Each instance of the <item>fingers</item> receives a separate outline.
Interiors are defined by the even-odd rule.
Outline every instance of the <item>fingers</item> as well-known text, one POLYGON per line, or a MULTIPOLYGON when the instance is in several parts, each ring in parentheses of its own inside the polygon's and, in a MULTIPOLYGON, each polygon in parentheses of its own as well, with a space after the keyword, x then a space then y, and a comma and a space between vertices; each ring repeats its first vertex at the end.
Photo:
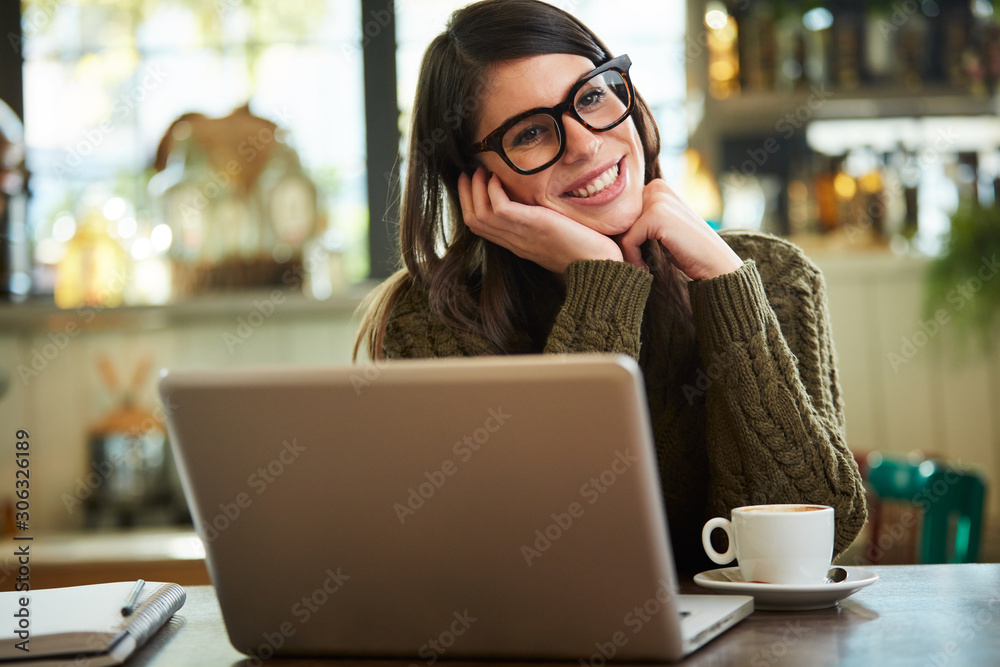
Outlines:
POLYGON ((715 277, 738 269, 743 264, 739 258, 719 235, 685 202, 662 180, 657 179, 648 183, 643 192, 643 211, 636 223, 624 236, 623 243, 637 246, 648 238, 657 240, 669 254, 670 261, 692 280, 715 277), (632 234, 641 234, 642 238, 632 234))
POLYGON ((499 178, 480 167, 470 176, 466 174, 460 175, 458 184, 460 203, 464 222, 472 233, 482 238, 514 250, 517 240, 511 227, 513 222, 505 217, 497 208, 515 206, 507 197, 499 178))
POLYGON ((482 236, 485 229, 493 215, 493 210, 486 184, 486 171, 480 167, 470 176, 464 173, 459 176, 458 183, 458 190, 461 210, 465 224, 476 234, 482 236))
POLYGON ((633 265, 648 271, 649 269, 642 256, 641 251, 641 245, 647 239, 640 224, 636 224, 616 239, 625 261, 633 265))
POLYGON ((500 179, 495 175, 491 175, 486 183, 486 191, 492 213, 499 219, 506 223, 518 225, 525 221, 535 221, 541 211, 541 207, 529 206, 512 201, 507 194, 500 179))
POLYGON ((477 168, 472 177, 472 189, 474 209, 475 214, 480 223, 486 223, 493 213, 492 206, 487 189, 487 179, 492 178, 484 168, 477 168))
POLYGON ((472 199, 472 190, 471 179, 469 175, 463 172, 459 175, 458 182, 458 191, 461 211, 463 216, 463 219, 467 225, 474 215, 474 205, 472 199))

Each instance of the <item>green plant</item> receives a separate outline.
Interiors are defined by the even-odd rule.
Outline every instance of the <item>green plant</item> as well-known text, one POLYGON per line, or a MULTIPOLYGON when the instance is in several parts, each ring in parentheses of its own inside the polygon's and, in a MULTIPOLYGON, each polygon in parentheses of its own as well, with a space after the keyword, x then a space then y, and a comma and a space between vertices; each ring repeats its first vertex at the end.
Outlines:
POLYGON ((951 229, 944 244, 941 255, 930 262, 925 280, 925 316, 941 321, 946 319, 954 325, 959 341, 963 344, 968 337, 978 335, 985 351, 989 348, 992 337, 1000 328, 1000 206, 983 207, 977 202, 966 202, 961 205, 951 218, 951 229))

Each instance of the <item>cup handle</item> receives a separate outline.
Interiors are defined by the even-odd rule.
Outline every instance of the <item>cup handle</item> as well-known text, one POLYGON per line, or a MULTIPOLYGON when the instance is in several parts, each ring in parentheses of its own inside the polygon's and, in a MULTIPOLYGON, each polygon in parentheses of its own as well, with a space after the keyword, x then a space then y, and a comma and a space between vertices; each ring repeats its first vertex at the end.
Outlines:
POLYGON ((725 518, 717 517, 708 521, 703 528, 702 536, 703 546, 709 558, 714 562, 720 565, 725 565, 733 561, 735 556, 734 551, 734 542, 731 522, 725 518), (711 545, 711 534, 716 528, 720 528, 727 534, 728 540, 728 549, 724 553, 720 553, 711 545))

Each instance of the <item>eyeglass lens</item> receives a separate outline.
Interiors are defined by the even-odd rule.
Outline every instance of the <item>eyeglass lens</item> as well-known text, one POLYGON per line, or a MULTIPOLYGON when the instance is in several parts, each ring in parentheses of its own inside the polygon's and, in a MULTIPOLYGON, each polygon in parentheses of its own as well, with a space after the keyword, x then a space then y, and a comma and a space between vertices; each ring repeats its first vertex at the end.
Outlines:
MULTIPOLYGON (((546 114, 536 114, 522 120, 510 128, 502 137, 502 147, 508 158, 519 168, 526 171, 541 167, 555 159, 564 140, 554 117, 546 114)), ((620 73, 610 70, 596 75, 586 81, 576 93, 573 104, 577 113, 589 129, 599 131, 614 125, 627 115, 629 98, 626 82, 620 73)))

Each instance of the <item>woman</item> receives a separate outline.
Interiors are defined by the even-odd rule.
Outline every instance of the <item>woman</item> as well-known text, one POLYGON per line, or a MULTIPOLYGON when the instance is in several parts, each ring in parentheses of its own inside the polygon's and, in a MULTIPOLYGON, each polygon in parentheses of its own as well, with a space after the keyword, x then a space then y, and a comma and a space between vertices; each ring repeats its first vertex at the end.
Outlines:
POLYGON ((857 467, 844 441, 844 422, 822 276, 794 245, 762 234, 717 234, 661 180, 658 133, 650 112, 628 78, 628 56, 613 58, 601 41, 570 14, 536 0, 485 0, 454 12, 447 30, 433 41, 425 54, 417 88, 400 227, 403 268, 370 297, 358 341, 374 359, 524 353, 606 352, 632 355, 643 369, 677 566, 688 571, 706 565, 699 534, 705 520, 740 505, 788 502, 824 503, 836 508, 836 552, 841 553, 865 524, 866 508, 857 467))

